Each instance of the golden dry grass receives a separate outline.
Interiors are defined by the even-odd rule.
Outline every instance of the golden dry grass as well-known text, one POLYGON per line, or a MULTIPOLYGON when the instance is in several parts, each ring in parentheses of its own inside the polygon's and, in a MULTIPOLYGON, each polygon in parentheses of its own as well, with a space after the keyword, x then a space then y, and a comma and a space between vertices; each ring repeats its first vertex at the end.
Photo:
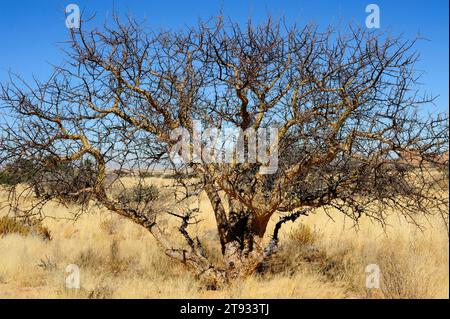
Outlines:
MULTIPOLYGON (((449 237, 443 221, 436 217, 424 222, 425 230, 421 231, 397 217, 391 217, 385 230, 368 220, 363 219, 359 229, 355 229, 352 223, 337 213, 332 213, 333 221, 320 211, 302 220, 302 224, 288 224, 282 229, 280 250, 272 266, 275 271, 262 276, 256 275, 234 285, 228 289, 219 291, 208 291, 180 265, 164 255, 150 235, 142 228, 105 210, 95 209, 75 221, 47 218, 43 224, 51 230, 52 240, 46 241, 31 235, 8 234, 0 238, 0 298, 245 298, 449 298, 449 237), (65 289, 65 269, 68 264, 78 264, 81 274, 81 289, 65 289), (369 290, 365 286, 366 275, 365 268, 367 264, 379 264, 381 271, 381 288, 369 290)), ((211 208, 204 197, 200 203, 203 223, 190 229, 193 235, 198 235, 213 258, 220 258, 211 208)), ((53 204, 45 208, 48 215, 59 217, 67 216, 71 209, 53 204)), ((174 238, 178 238, 178 232, 169 221, 166 227, 173 228, 174 238)), ((167 183, 165 179, 155 178, 151 181, 156 184, 167 183)), ((279 218, 275 216, 268 228, 279 218)), ((2 193, 0 200, 5 200, 2 193)))

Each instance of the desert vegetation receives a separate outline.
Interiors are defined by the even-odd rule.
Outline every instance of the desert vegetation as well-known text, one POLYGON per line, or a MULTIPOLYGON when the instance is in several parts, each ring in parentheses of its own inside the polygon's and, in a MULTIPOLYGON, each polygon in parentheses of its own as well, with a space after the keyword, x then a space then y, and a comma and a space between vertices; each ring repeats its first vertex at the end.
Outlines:
MULTIPOLYGON (((280 246, 276 256, 264 273, 256 273, 221 290, 211 290, 186 270, 183 264, 174 263, 170 257, 164 255, 150 234, 136 224, 105 209, 95 208, 75 221, 69 219, 77 206, 66 207, 55 202, 48 205, 46 214, 52 218, 45 219, 43 223, 51 233, 51 241, 32 233, 10 232, 0 234, 0 298, 184 298, 188 296, 192 298, 447 298, 449 293, 448 279, 449 271, 448 238, 445 225, 439 217, 435 216, 428 220, 422 219, 422 230, 393 214, 389 219, 385 228, 363 217, 357 229, 351 220, 332 210, 331 219, 322 210, 299 222, 286 224, 280 236, 280 246), (380 289, 367 289, 365 267, 369 264, 379 264, 381 271, 380 289), (80 268, 80 289, 67 289, 64 282, 68 273, 64 270, 68 264, 77 264, 80 268)), ((199 207, 206 213, 202 222, 192 229, 192 234, 200 238, 208 255, 215 260, 221 261, 221 250, 211 206, 206 195, 202 194, 199 207)), ((174 234, 178 233, 178 224, 175 218, 167 221, 167 226, 174 234)), ((149 184, 167 184, 167 178, 149 178, 149 184)), ((276 215, 268 224, 272 228, 278 219, 276 215)), ((173 239, 182 246, 184 239, 179 236, 173 239)), ((1 194, 3 201, 8 194, 4 190, 1 194)), ((265 243, 270 240, 270 236, 266 236, 265 243)))
POLYGON ((219 17, 180 32, 148 30, 132 18, 122 23, 116 16, 112 24, 89 29, 89 21, 83 21, 81 29, 71 29, 65 61, 48 80, 26 83, 14 75, 1 86, 0 97, 5 116, 0 139, 2 198, 2 225, 0 276, 6 291, 18 292, 26 286, 36 296, 69 296, 93 298, 128 297, 258 297, 405 298, 442 297, 448 294, 448 117, 444 114, 426 116, 421 108, 433 102, 433 97, 421 94, 415 63, 419 54, 414 50, 415 42, 349 26, 345 32, 308 25, 300 28, 269 19, 263 24, 248 23, 244 26, 219 17), (180 145, 186 135, 196 136, 196 123, 208 128, 239 128, 236 147, 229 161, 224 161, 216 143, 203 136, 198 143, 208 151, 199 153, 191 142, 180 145), (79 264, 83 278, 83 289, 68 292, 64 287, 62 267, 67 263, 79 264), (383 278, 380 290, 367 290, 364 284, 365 265, 379 264, 383 278), (265 135, 258 141, 257 161, 252 160, 254 132, 262 129, 277 131, 275 142, 265 135), (47 229, 49 237, 36 236, 37 230, 47 229), (276 170, 266 170, 274 161, 276 170))

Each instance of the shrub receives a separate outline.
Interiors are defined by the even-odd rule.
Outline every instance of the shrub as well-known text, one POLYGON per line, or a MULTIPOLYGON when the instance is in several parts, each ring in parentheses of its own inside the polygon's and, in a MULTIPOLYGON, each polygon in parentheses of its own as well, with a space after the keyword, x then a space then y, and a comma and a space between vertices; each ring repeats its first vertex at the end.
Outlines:
POLYGON ((160 197, 160 193, 158 188, 154 185, 145 185, 139 184, 123 191, 118 195, 118 200, 124 204, 147 204, 156 200, 160 197))
POLYGON ((117 176, 118 177, 122 177, 129 176, 131 175, 129 171, 122 169, 117 169, 113 171, 113 174, 117 176))
POLYGON ((68 164, 60 165, 44 173, 41 180, 34 181, 35 187, 40 189, 40 193, 35 194, 39 197, 47 196, 56 198, 66 203, 72 203, 83 204, 89 201, 89 193, 79 192, 80 190, 94 186, 96 181, 97 171, 92 161, 88 160, 84 160, 77 164, 68 164))
POLYGON ((5 185, 10 186, 15 184, 14 181, 14 179, 7 171, 3 170, 1 171, 0 172, 0 185, 5 185))
POLYGON ((117 219, 111 218, 110 218, 103 220, 100 224, 100 228, 106 233, 109 235, 114 235, 118 232, 120 225, 119 221, 117 219))
POLYGON ((289 237, 291 241, 300 245, 312 245, 316 240, 317 235, 316 234, 310 227, 304 224, 299 224, 289 235, 289 237))
POLYGON ((45 240, 51 240, 51 235, 50 231, 46 227, 42 225, 41 221, 37 220, 33 220, 28 222, 24 222, 24 221, 17 218, 7 217, 9 216, 5 216, 0 219, 0 235, 3 236, 10 234, 18 234, 22 236, 37 236, 45 240))
POLYGON ((413 299, 426 298, 428 292, 427 289, 427 285, 421 284, 419 274, 417 274, 408 262, 405 256, 395 248, 389 247, 379 254, 381 273, 381 290, 386 298, 395 299, 413 299))
POLYGON ((159 172, 149 171, 140 171, 139 173, 139 177, 142 178, 161 177, 162 177, 163 174, 159 172))
POLYGON ((38 174, 39 168, 37 164, 31 161, 22 159, 18 159, 18 160, 8 163, 4 166, 0 172, 0 185, 13 186, 22 183, 28 183, 32 181, 38 174))
POLYGON ((13 186, 23 183, 31 185, 37 198, 55 198, 65 203, 72 203, 85 204, 89 199, 89 193, 79 192, 80 190, 94 186, 98 174, 95 165, 91 160, 87 159, 72 163, 60 163, 52 165, 21 159, 8 163, 0 172, 0 184, 4 185, 13 186))
POLYGON ((111 287, 107 285, 102 284, 98 284, 93 290, 90 290, 87 296, 88 299, 110 299, 112 298, 114 293, 114 289, 111 287))
POLYGON ((86 249, 81 251, 78 255, 75 263, 81 267, 81 268, 88 269, 101 273, 107 272, 114 275, 118 275, 125 272, 133 270, 137 265, 137 261, 135 257, 131 257, 123 256, 120 252, 118 239, 113 239, 111 242, 108 253, 104 254, 101 252, 97 251, 90 247, 86 249))
POLYGON ((46 256, 43 258, 41 258, 39 264, 38 262, 38 267, 46 271, 52 271, 57 269, 57 265, 50 257, 46 256))

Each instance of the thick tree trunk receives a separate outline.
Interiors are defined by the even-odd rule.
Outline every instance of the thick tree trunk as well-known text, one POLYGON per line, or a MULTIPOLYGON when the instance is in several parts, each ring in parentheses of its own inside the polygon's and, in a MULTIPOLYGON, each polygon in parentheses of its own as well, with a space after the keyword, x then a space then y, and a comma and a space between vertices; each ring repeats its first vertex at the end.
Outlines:
POLYGON ((239 278, 244 278, 255 272, 264 260, 263 236, 264 236, 270 216, 269 214, 258 214, 244 206, 238 199, 228 199, 228 215, 223 204, 223 200, 214 186, 214 182, 205 185, 205 191, 212 206, 216 221, 223 257, 225 268, 221 269, 215 267, 206 271, 201 270, 199 275, 210 283, 208 286, 219 288, 225 286, 239 278))
POLYGON ((249 276, 255 271, 263 260, 264 256, 264 249, 262 245, 263 239, 267 224, 268 218, 257 217, 254 213, 247 210, 243 210, 237 213, 232 211, 229 220, 229 228, 227 233, 225 247, 223 255, 227 270, 228 276, 232 279, 249 276))

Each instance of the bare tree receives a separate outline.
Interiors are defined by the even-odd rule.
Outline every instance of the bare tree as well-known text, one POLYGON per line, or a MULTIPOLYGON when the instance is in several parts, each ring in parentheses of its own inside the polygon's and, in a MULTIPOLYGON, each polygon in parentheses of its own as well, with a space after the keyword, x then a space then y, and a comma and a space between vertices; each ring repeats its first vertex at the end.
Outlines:
MULTIPOLYGON (((81 163, 88 158, 95 164, 95 181, 70 192, 89 194, 85 198, 135 222, 148 230, 168 255, 184 263, 197 274, 212 279, 217 286, 252 273, 276 251, 279 230, 283 223, 314 212, 317 208, 337 209, 357 223, 364 214, 383 224, 389 212, 395 211, 414 223, 420 214, 440 214, 447 221, 448 197, 437 189, 446 183, 445 171, 448 163, 448 123, 446 115, 425 117, 420 105, 431 105, 434 99, 421 95, 417 87, 419 75, 414 67, 419 55, 413 49, 415 42, 350 27, 345 33, 329 29, 323 33, 311 24, 302 28, 288 27, 281 21, 267 20, 264 24, 255 25, 250 21, 244 26, 218 18, 181 32, 165 31, 148 31, 132 19, 89 31, 84 28, 72 29, 66 52, 68 60, 46 81, 27 84, 13 75, 10 82, 2 85, 1 97, 5 116, 1 141, 2 163, 21 159, 31 160, 48 170, 62 163, 81 163), (181 127, 194 135, 196 120, 206 127, 235 127, 243 130, 276 127, 278 131, 278 168, 274 174, 261 174, 262 163, 238 162, 175 161, 168 155, 179 140, 170 133, 181 127), (165 165, 170 166, 176 184, 171 205, 132 205, 113 196, 110 189, 121 178, 111 170, 126 170, 141 176, 165 165), (192 206, 192 199, 205 192, 213 210, 224 261, 223 265, 212 265, 199 239, 191 236, 188 227, 203 213, 192 206), (172 235, 158 222, 167 214, 180 219, 179 232, 187 242, 185 246, 177 247, 171 240, 172 235), (268 223, 275 213, 281 215, 267 247, 262 246, 268 223)), ((53 193, 27 212, 40 211, 47 201, 59 198, 53 193)), ((247 135, 244 139, 247 150, 249 141, 247 135)))

